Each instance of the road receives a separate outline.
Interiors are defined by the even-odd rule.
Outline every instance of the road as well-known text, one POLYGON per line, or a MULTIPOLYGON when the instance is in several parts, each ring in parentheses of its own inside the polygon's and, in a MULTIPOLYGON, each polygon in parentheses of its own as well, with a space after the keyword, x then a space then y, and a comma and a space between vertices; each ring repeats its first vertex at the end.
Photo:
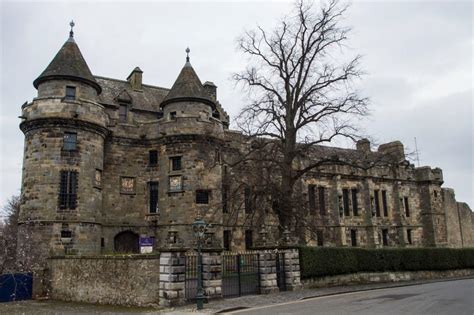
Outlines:
POLYGON ((449 281, 402 287, 350 293, 321 297, 266 306, 232 312, 231 314, 247 315, 254 314, 262 315, 293 314, 311 315, 316 314, 367 314, 441 314, 460 315, 465 314, 474 315, 474 279, 464 279, 466 280, 449 281))

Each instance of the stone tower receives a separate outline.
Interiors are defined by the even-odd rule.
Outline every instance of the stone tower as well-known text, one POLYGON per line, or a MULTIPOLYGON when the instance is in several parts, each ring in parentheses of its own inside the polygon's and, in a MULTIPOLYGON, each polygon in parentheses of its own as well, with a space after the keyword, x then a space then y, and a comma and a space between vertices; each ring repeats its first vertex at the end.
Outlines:
POLYGON ((101 92, 101 88, 94 78, 75 41, 71 23, 70 36, 48 66, 33 83, 38 92, 37 96, 33 101, 22 106, 22 120, 20 127, 25 136, 22 187, 22 203, 20 209, 19 238, 20 250, 30 251, 35 249, 44 254, 85 253, 96 253, 100 245, 101 226, 98 221, 101 213, 102 193, 95 185, 101 181, 101 171, 103 167, 104 140, 107 135, 107 118, 103 106, 97 103, 97 97, 101 92))
POLYGON ((191 65, 188 54, 185 64, 172 87, 160 106, 163 112, 163 117, 158 125, 161 141, 161 154, 164 158, 164 177, 161 182, 165 182, 163 195, 168 197, 160 214, 160 221, 169 224, 171 228, 177 231, 179 236, 188 241, 193 239, 191 226, 196 217, 202 217, 207 222, 215 226, 210 232, 217 236, 222 236, 222 229, 217 227, 222 225, 221 197, 222 173, 221 148, 224 142, 224 126, 219 117, 215 96, 216 88, 212 83, 202 84, 199 78, 191 65))

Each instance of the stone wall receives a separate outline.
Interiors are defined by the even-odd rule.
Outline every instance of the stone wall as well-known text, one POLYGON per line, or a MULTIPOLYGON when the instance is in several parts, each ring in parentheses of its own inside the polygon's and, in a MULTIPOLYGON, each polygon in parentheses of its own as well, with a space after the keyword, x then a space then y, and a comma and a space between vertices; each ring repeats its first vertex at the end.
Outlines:
POLYGON ((460 229, 462 237, 462 243, 463 247, 474 247, 474 223, 473 221, 474 215, 472 211, 469 206, 465 203, 457 202, 457 206, 460 224, 460 229))
MULTIPOLYGON (((255 161, 251 149, 256 142, 236 131, 228 130, 228 116, 216 98, 215 87, 211 82, 205 85, 216 105, 191 97, 162 104, 170 89, 141 84, 141 72, 134 70, 133 76, 126 81, 108 78, 95 77, 103 90, 100 94, 90 85, 78 80, 46 80, 39 85, 37 98, 22 106, 22 122, 20 127, 25 134, 20 230, 29 237, 19 235, 19 246, 24 249, 34 243, 45 255, 79 254, 91 255, 115 252, 114 239, 121 231, 130 231, 142 237, 155 237, 155 249, 163 245, 169 232, 174 232, 185 246, 192 246, 193 238, 191 223, 199 216, 212 225, 213 238, 222 246, 224 230, 228 232, 230 249, 236 251, 251 249, 257 242, 264 224, 269 244, 279 245, 281 239, 276 196, 270 196, 272 178, 279 176, 260 162, 269 152, 260 152, 255 161), (78 171, 77 208, 67 210, 57 207, 61 170, 78 171), (64 132, 77 132, 77 151, 63 151, 64 132), (150 211, 150 183, 158 187, 158 208, 150 211), (133 178, 133 191, 121 191, 121 177, 133 178), (78 88, 75 100, 65 99, 65 87, 70 85, 78 88), (170 170, 170 157, 182 157, 180 170, 170 170), (149 165, 150 150, 158 152, 157 165, 149 165), (208 202, 195 200, 198 190, 208 196, 208 202), (180 191, 170 189, 170 181, 182 183, 180 191), (126 117, 119 116, 121 106, 126 106, 126 117), (62 233, 71 236, 67 242, 60 239, 62 233), (214 105, 220 113, 220 119, 215 118, 214 105), (244 210, 250 199, 251 209, 244 210), (101 179, 99 185, 95 180, 96 176, 101 179), (245 191, 251 195, 245 198, 245 191)), ((444 205, 441 190, 443 178, 440 168, 416 167, 405 159, 403 144, 397 141, 380 145, 376 153, 367 139, 358 143, 355 150, 319 147, 312 148, 311 158, 327 158, 334 154, 343 160, 371 159, 386 153, 395 163, 393 167, 375 166, 365 170, 338 163, 322 166, 307 173, 296 183, 295 188, 301 194, 294 206, 300 213, 288 229, 301 244, 329 246, 352 246, 351 235, 355 236, 357 246, 374 248, 386 246, 474 246, 472 215, 466 206, 456 203, 454 196, 444 205), (324 187, 325 212, 311 211, 308 204, 309 186, 324 187), (343 197, 348 190, 357 194, 346 202, 351 211, 344 211, 343 197), (375 208, 382 208, 382 199, 376 192, 384 192, 387 209, 377 214, 375 208), (405 215, 404 198, 409 202, 410 215, 405 215), (380 206, 374 206, 377 198, 380 206)), ((309 160, 301 159, 301 166, 308 165, 309 160)))
POLYGON ((332 286, 354 285, 361 284, 378 283, 399 282, 406 281, 425 280, 444 279, 449 278, 470 277, 474 277, 474 269, 457 269, 459 270, 436 271, 417 271, 409 272, 411 271, 399 272, 370 272, 321 277, 302 280, 302 284, 304 288, 318 288, 332 286))
POLYGON ((126 255, 122 256, 88 256, 78 257, 70 256, 49 258, 51 278, 51 289, 50 298, 59 300, 132 306, 140 306, 155 305, 159 303, 160 263, 159 255, 126 255))
POLYGON ((453 189, 442 189, 442 195, 444 202, 444 207, 446 215, 447 235, 448 246, 453 247, 462 247, 462 236, 460 226, 457 204, 455 198, 453 189))

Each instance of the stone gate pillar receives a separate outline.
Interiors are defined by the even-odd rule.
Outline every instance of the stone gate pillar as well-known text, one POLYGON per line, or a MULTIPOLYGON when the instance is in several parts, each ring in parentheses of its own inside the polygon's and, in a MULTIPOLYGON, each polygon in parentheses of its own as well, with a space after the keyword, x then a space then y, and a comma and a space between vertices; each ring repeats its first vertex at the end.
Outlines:
POLYGON ((177 249, 167 248, 160 251, 160 262, 159 304, 166 307, 180 305, 185 303, 185 267, 186 262, 185 257, 185 249, 181 248, 177 249))
POLYGON ((202 253, 203 288, 205 293, 205 295, 208 300, 213 299, 222 298, 222 249, 204 249, 202 253))
POLYGON ((276 263, 277 255, 276 250, 259 250, 259 262, 260 284, 260 292, 263 294, 267 294, 272 293, 280 291, 279 290, 277 283, 276 263))
POLYGON ((301 289, 300 271, 299 254, 299 249, 285 249, 281 251, 285 253, 284 257, 285 261, 284 267, 285 275, 286 289, 290 291, 301 289))

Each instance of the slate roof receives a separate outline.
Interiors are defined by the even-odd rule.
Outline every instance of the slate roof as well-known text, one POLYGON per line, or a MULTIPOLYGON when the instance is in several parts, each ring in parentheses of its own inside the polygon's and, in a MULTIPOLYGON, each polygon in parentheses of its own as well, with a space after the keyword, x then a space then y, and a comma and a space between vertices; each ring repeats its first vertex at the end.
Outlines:
POLYGON ((64 44, 47 67, 33 83, 34 87, 37 89, 40 83, 51 79, 64 79, 77 80, 87 84, 96 89, 99 94, 101 91, 101 87, 96 81, 83 57, 81 52, 73 37, 70 37, 64 44))
POLYGON ((186 62, 185 66, 182 69, 171 89, 166 97, 163 101, 162 106, 176 101, 197 100, 209 104, 215 108, 215 103, 211 98, 209 94, 204 88, 198 76, 189 62, 186 62))
POLYGON ((160 104, 164 99, 168 93, 169 89, 148 85, 142 84, 142 90, 140 91, 133 90, 128 81, 109 78, 99 76, 95 76, 95 79, 102 88, 102 92, 99 96, 98 103, 113 105, 119 105, 118 96, 124 95, 123 91, 126 91, 131 98, 132 108, 156 112, 160 111, 160 104))

